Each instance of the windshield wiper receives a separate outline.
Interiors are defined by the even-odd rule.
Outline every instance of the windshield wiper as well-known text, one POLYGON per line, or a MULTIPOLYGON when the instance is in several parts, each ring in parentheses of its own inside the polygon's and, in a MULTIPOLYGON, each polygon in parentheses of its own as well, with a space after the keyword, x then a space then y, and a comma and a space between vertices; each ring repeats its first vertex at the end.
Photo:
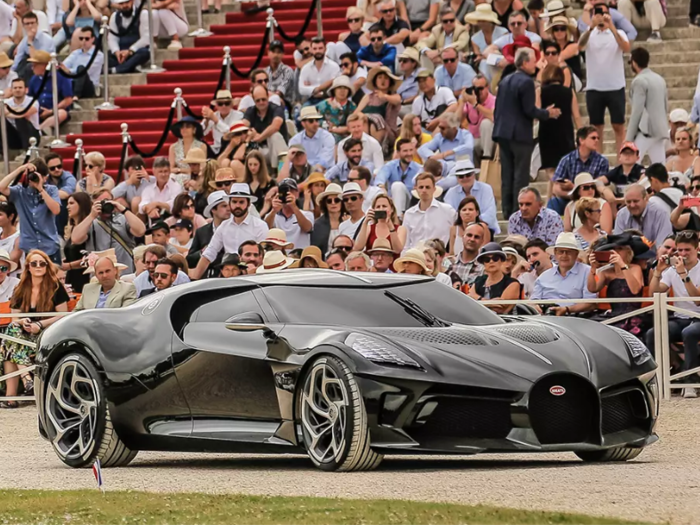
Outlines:
POLYGON ((384 294, 391 299, 403 307, 407 313, 411 315, 426 326, 433 327, 447 327, 452 325, 426 310, 410 299, 403 298, 390 291, 385 291, 384 294))

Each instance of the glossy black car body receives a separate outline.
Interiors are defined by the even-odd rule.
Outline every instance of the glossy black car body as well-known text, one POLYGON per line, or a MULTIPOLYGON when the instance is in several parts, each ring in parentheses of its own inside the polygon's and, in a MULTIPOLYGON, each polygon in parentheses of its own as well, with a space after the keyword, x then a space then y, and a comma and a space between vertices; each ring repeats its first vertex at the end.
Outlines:
POLYGON ((499 317, 466 296, 429 278, 367 273, 353 274, 320 270, 301 270, 223 280, 206 280, 177 287, 148 297, 125 309, 83 311, 55 324, 43 333, 38 351, 36 386, 40 431, 47 438, 46 389, 53 368, 68 352, 88 356, 98 371, 115 431, 130 450, 285 452, 303 451, 297 406, 299 385, 310 363, 321 355, 335 356, 345 364, 357 381, 366 410, 371 449, 380 453, 475 453, 491 451, 597 451, 619 447, 642 448, 658 439, 653 431, 658 411, 654 360, 613 329, 587 320, 547 317, 499 317), (396 302, 391 295, 414 302, 450 325, 437 327, 396 302))

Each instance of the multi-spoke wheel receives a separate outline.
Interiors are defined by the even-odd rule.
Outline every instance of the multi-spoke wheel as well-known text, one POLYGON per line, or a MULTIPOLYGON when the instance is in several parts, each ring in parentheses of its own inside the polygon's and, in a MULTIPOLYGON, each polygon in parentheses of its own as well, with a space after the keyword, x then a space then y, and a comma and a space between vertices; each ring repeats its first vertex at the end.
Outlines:
POLYGON ((135 456, 138 451, 132 451, 125 446, 118 437, 112 425, 107 405, 102 395, 98 374, 92 363, 80 354, 69 354, 58 362, 51 372, 46 389, 44 407, 47 426, 47 433, 55 451, 64 463, 73 467, 91 466, 98 457, 104 467, 127 465, 135 456))
POLYGON ((641 454, 644 448, 618 447, 596 451, 578 451, 574 453, 583 461, 592 462, 624 462, 635 458, 641 454))
POLYGON ((305 447, 310 458, 315 465, 324 470, 369 470, 378 466, 383 457, 371 450, 365 407, 357 384, 351 372, 341 360, 331 356, 318 357, 312 364, 305 375, 298 394, 297 413, 305 447))

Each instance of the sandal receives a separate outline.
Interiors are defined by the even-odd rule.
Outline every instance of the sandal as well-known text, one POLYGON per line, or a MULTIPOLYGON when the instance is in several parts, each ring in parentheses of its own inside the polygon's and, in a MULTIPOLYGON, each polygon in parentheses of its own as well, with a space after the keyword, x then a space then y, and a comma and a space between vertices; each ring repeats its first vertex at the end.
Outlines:
POLYGON ((4 402, 0 402, 0 408, 5 409, 15 409, 19 407, 19 406, 18 402, 14 401, 2 401, 4 402))
POLYGON ((28 379, 24 385, 25 394, 26 396, 30 396, 34 395, 34 385, 33 381, 34 380, 28 379))

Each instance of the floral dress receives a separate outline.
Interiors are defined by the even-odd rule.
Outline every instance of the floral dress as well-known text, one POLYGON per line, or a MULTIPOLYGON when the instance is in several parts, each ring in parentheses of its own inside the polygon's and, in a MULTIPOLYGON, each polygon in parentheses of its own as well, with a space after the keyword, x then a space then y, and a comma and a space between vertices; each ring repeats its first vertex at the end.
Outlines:
MULTIPOLYGON (((352 100, 348 100, 342 107, 334 98, 330 99, 324 100, 317 105, 317 110, 323 117, 328 124, 328 127, 337 127, 346 126, 347 118, 356 110, 357 106, 352 100)), ((343 139, 345 136, 333 133, 336 143, 343 139)))

